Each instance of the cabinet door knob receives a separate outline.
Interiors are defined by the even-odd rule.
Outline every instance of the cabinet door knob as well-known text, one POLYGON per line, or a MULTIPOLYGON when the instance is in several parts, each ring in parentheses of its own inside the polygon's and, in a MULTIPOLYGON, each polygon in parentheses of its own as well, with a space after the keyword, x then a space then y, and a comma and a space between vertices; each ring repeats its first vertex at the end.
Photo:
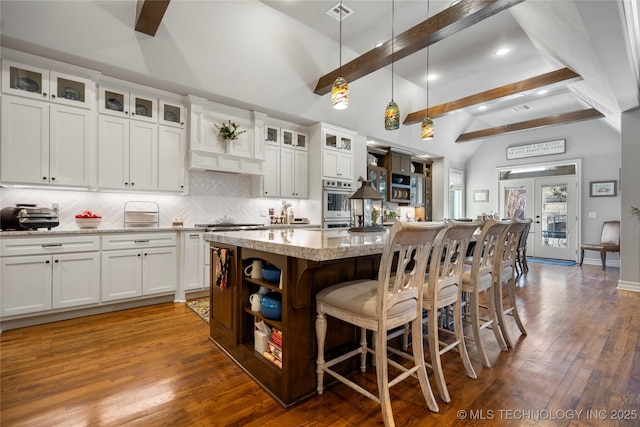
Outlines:
POLYGON ((50 262, 50 260, 46 260, 45 263, 49 264, 50 262))
POLYGON ((43 180, 46 180, 48 178, 45 176, 43 176, 43 180))
POLYGON ((51 180, 55 180, 55 177, 52 177, 51 180))
POLYGON ((128 185, 128 182, 125 182, 124 184, 125 186, 128 185))
POLYGON ((142 254, 138 253, 137 256, 140 257, 141 255, 142 254))
POLYGON ((131 186, 134 186, 135 185, 132 181, 131 184, 131 186))
POLYGON ((57 259, 53 262, 57 263, 60 261, 57 259))
POLYGON ((45 97, 48 95, 45 93, 41 94, 45 97))
POLYGON ((51 97, 54 98, 57 96, 54 94, 52 94, 51 97))

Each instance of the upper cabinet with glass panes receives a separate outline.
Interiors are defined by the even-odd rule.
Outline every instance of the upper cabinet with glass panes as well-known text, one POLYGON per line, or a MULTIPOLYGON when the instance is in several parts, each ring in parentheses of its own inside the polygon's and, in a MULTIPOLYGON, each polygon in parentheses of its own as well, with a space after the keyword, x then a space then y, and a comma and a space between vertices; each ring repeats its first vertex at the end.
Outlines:
POLYGON ((112 87, 99 86, 99 112, 102 113, 155 123, 158 123, 158 100, 155 96, 134 93, 124 89, 112 87))
POLYGON ((92 109, 94 101, 95 83, 89 79, 44 68, 3 60, 2 65, 2 89, 3 93, 62 104, 77 107, 92 109))
POLYGON ((171 102, 160 100, 159 105, 159 110, 158 119, 160 124, 175 127, 184 128, 185 124, 185 119, 186 111, 185 106, 179 103, 171 102))
POLYGON ((287 147, 291 147, 300 149, 307 150, 307 136, 306 134, 289 130, 283 128, 281 130, 282 146, 287 147))

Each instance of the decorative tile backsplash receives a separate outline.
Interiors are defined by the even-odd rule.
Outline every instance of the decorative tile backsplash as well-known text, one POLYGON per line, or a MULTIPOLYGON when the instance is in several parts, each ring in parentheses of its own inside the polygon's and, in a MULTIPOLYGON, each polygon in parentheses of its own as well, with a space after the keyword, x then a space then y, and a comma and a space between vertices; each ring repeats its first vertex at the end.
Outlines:
MULTIPOLYGON (((51 207, 56 202, 59 206, 60 224, 57 229, 76 230, 75 215, 88 209, 102 216, 103 220, 100 228, 122 228, 124 223, 124 204, 129 201, 154 201, 158 203, 160 212, 160 227, 171 226, 172 218, 183 217, 185 226, 191 226, 197 223, 208 223, 225 216, 232 218, 239 223, 269 223, 269 218, 260 216, 261 211, 266 211, 270 208, 280 208, 282 199, 274 199, 252 198, 252 176, 192 171, 189 175, 189 195, 183 195, 119 193, 108 192, 13 188, 0 188, 0 207, 14 206, 19 203, 27 203, 36 204, 40 207, 51 207)), ((317 208, 318 202, 303 200, 292 200, 295 215, 309 217, 312 223, 319 224, 321 219, 317 208)))

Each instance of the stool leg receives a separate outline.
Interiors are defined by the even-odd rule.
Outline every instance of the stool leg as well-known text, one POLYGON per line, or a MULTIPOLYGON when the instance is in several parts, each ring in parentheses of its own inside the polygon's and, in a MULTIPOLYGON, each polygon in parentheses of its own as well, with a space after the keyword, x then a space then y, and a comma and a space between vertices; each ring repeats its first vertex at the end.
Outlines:
POLYGON ((483 365, 489 368, 491 366, 484 348, 481 338, 481 331, 480 324, 481 320, 479 314, 479 308, 478 297, 477 292, 470 292, 469 297, 472 327, 474 336, 474 340, 479 354, 482 361, 483 365))
MULTIPOLYGON (((511 340, 507 330, 506 325, 504 321, 504 314, 503 291, 503 283, 498 283, 494 283, 494 289, 496 309, 496 316, 498 323, 499 327, 507 348, 512 347, 511 340)), ((502 276, 501 274, 496 277, 500 278, 498 280, 502 281, 502 276)))
POLYGON ((360 342, 361 348, 361 366, 360 368, 363 373, 366 371, 366 365, 367 347, 366 328, 361 328, 361 338, 360 342))
POLYGON ((584 257, 584 249, 581 249, 581 255, 580 264, 578 265, 582 266, 584 257))
POLYGON ((606 270, 606 251, 601 251, 602 269, 603 271, 606 270))
POLYGON ((451 400, 446 384, 440 356, 439 338, 438 329, 439 326, 437 322, 438 311, 435 307, 431 307, 428 311, 428 341, 432 367, 440 395, 443 401, 449 403, 451 400))
POLYGON ((439 408, 434 396, 428 379, 424 359, 424 349, 422 345, 423 340, 422 331, 422 320, 421 316, 417 316, 412 322, 410 330, 412 338, 412 346, 414 358, 414 364, 419 367, 417 374, 420 386, 428 407, 433 412, 438 412, 439 408))
POLYGON ((512 308, 512 313, 519 329, 522 335, 527 335, 527 333, 520 318, 518 310, 516 304, 515 293, 516 289, 515 284, 515 280, 508 282, 508 296, 510 304, 512 308))
POLYGON ((323 392, 323 387, 324 365, 325 361, 324 356, 324 345, 326 336, 327 326, 326 318, 323 312, 318 312, 316 319, 316 332, 318 351, 316 373, 317 371, 317 391, 320 396, 323 392))
POLYGON ((375 353, 376 363, 376 372, 379 398, 385 427, 394 427, 395 425, 392 411, 388 381, 387 345, 386 335, 386 331, 381 331, 375 331, 376 341, 376 349, 375 353))

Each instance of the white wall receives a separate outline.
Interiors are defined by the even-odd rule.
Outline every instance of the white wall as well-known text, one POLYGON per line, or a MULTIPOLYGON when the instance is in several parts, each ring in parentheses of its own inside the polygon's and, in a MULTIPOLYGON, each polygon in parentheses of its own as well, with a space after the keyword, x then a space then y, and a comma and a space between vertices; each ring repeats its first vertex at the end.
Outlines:
MULTIPOLYGON (((499 211, 498 200, 498 188, 496 168, 533 163, 553 162, 565 159, 582 159, 581 201, 582 205, 582 242, 599 242, 603 221, 620 219, 620 193, 617 197, 595 198, 589 197, 589 181, 618 180, 620 168, 620 135, 604 124, 602 120, 591 120, 583 122, 551 127, 530 131, 495 137, 485 140, 481 147, 466 164, 466 184, 467 216, 473 218, 485 212, 499 211), (566 139, 566 153, 513 160, 506 160, 506 148, 511 145, 520 145, 528 143, 557 140, 566 139), (489 203, 473 203, 473 190, 490 189, 489 203), (598 218, 588 218, 587 212, 596 212, 598 218)), ((610 258, 615 259, 615 255, 610 258)))
POLYGON ((631 205, 640 209, 640 109, 623 113, 622 118, 622 162, 621 179, 622 183, 621 224, 621 266, 619 288, 640 292, 640 217, 631 215, 631 205))

